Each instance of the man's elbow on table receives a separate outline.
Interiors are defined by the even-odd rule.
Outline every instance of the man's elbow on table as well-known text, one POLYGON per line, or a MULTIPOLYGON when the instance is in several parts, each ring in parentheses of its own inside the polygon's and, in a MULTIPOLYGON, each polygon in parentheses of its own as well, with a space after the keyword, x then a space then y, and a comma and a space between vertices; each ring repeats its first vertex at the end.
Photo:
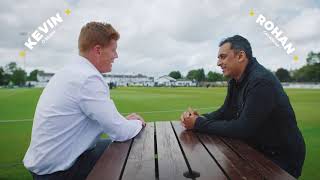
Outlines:
POLYGON ((127 121, 125 125, 123 124, 119 125, 117 129, 116 129, 114 134, 109 134, 109 136, 112 141, 116 141, 123 142, 133 138, 137 135, 138 135, 141 130, 143 126, 142 127, 142 122, 139 120, 129 120, 131 121, 127 121))

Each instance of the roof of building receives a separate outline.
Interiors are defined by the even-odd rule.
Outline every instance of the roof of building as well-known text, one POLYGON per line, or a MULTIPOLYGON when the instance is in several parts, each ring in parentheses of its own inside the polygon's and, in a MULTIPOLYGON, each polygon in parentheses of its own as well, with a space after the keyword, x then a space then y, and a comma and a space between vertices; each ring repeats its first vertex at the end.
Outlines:
POLYGON ((171 81, 175 81, 177 80, 167 75, 163 75, 165 76, 161 76, 157 79, 159 79, 163 78, 171 81))

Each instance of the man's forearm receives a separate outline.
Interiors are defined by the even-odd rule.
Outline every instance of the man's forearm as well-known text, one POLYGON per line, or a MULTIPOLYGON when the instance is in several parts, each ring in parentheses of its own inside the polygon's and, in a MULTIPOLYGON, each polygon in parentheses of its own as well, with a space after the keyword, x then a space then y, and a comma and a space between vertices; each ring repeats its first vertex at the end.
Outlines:
POLYGON ((222 106, 221 108, 220 108, 217 110, 210 113, 207 113, 201 115, 206 118, 208 120, 215 120, 224 119, 224 111, 222 106))
POLYGON ((195 123, 193 130, 199 132, 205 133, 218 135, 219 136, 223 136, 235 138, 245 138, 249 135, 249 131, 246 131, 245 128, 242 123, 236 120, 232 121, 222 120, 209 120, 204 117, 199 116, 201 117, 198 117, 195 123))

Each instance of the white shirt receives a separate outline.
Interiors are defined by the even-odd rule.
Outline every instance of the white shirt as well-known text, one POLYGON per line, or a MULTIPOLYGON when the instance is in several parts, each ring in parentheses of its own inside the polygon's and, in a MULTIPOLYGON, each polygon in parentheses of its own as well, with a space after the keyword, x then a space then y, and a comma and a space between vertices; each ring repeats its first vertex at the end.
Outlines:
POLYGON ((103 77, 93 65, 86 59, 80 56, 75 63, 71 63, 53 76, 43 91, 38 102, 34 118, 30 145, 23 160, 24 166, 31 171, 39 175, 48 174, 70 168, 78 157, 85 151, 95 146, 102 132, 107 133, 112 141, 124 141, 132 138, 138 134, 142 128, 142 123, 138 120, 126 120, 118 111, 113 101, 110 99, 109 88, 103 77))

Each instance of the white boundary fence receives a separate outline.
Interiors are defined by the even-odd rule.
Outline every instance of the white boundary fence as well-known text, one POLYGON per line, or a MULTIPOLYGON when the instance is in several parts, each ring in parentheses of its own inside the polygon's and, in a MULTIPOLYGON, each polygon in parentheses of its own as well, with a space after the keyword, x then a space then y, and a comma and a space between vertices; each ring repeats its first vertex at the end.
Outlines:
POLYGON ((288 82, 284 82, 282 83, 281 83, 284 88, 291 88, 306 89, 320 89, 320 83, 300 83, 288 82))

